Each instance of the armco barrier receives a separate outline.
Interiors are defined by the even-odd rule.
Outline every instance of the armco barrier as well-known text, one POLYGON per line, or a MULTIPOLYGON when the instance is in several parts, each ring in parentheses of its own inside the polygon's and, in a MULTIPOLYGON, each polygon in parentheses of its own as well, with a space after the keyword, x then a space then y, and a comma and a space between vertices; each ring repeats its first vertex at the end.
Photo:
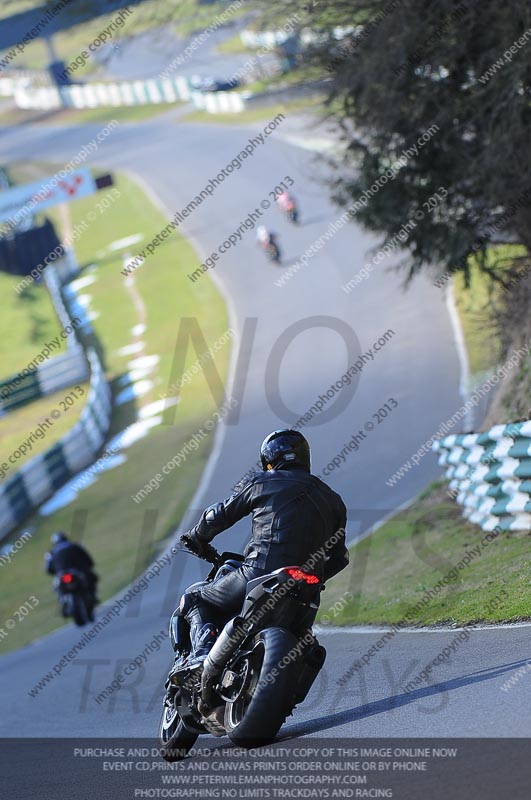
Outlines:
MULTIPOLYGON (((274 31, 256 31, 250 28, 243 30, 240 34, 240 39, 245 47, 252 49, 264 48, 271 49, 282 44, 296 33, 297 29, 295 25, 287 25, 285 30, 281 29, 274 31)), ((327 42, 329 37, 327 35, 318 33, 309 28, 305 28, 300 31, 300 43, 302 47, 327 42)), ((337 26, 332 31, 332 37, 337 40, 341 40, 354 33, 355 29, 353 26, 337 26)))
POLYGON ((89 372, 83 349, 80 345, 74 345, 65 353, 45 361, 37 366, 35 370, 29 372, 26 367, 18 374, 0 382, 0 418, 8 412, 25 405, 39 398, 56 392, 62 389, 87 380, 89 372))
POLYGON ((455 494, 457 502, 464 507, 464 515, 470 522, 480 525, 482 529, 488 531, 498 528, 502 530, 531 531, 531 420, 495 426, 484 433, 451 435, 434 443, 433 449, 439 453, 439 464, 446 466, 446 476, 450 481, 450 487, 455 494))
POLYGON ((78 269, 71 251, 66 251, 64 257, 51 269, 46 270, 44 278, 60 321, 63 332, 69 332, 66 336, 67 352, 45 360, 38 364, 35 369, 23 368, 15 375, 0 381, 0 417, 11 411, 37 399, 86 380, 89 374, 88 366, 83 349, 76 336, 76 329, 86 329, 87 321, 84 312, 82 318, 78 316, 75 327, 62 299, 59 276, 63 280, 71 278, 77 273, 78 269))
MULTIPOLYGON (((283 87, 254 94, 247 92, 207 92, 191 91, 188 98, 196 108, 213 114, 220 113, 239 113, 247 109, 251 109, 276 102, 288 102, 293 99, 316 93, 328 84, 331 79, 324 79, 303 85, 283 87)), ((138 92, 126 95, 122 93, 119 97, 111 92, 112 84, 99 84, 100 91, 94 91, 98 85, 88 85, 76 89, 83 89, 83 94, 78 97, 75 107, 84 108, 99 106, 134 105, 153 102, 172 102, 163 98, 156 101, 149 99, 148 94, 138 92), (114 102, 118 98, 121 102, 114 102)), ((61 102, 57 89, 48 88, 44 89, 29 89, 14 99, 24 108, 52 109, 60 107, 61 102)))
MULTIPOLYGON (((63 285, 78 275, 79 269, 72 250, 67 250, 63 258, 46 268, 43 274, 44 279, 63 329, 70 325, 73 317, 77 317, 81 322, 76 329, 87 333, 91 332, 91 326, 84 309, 78 305, 76 293, 67 285, 63 285), (69 296, 69 310, 67 308, 62 294, 69 296), (73 308, 75 304, 75 313, 73 308), (73 300, 76 300, 74 305, 73 300)), ((69 339, 69 344, 72 348, 77 345, 77 340, 69 339)))
POLYGON ((12 96, 17 88, 22 85, 45 85, 50 83, 50 73, 46 70, 35 70, 13 69, 3 69, 0 73, 0 96, 12 96))
POLYGON ((293 35, 293 30, 284 31, 280 30, 274 31, 257 31, 250 29, 245 29, 240 34, 240 39, 244 46, 250 49, 266 48, 271 49, 282 44, 293 35))
MULTIPOLYGON (((87 355, 76 340, 70 346, 68 354, 74 354, 88 375, 87 360, 90 367, 90 382, 85 405, 78 421, 67 434, 47 451, 36 456, 24 464, 16 474, 0 483, 0 540, 5 537, 33 511, 67 481, 93 462, 105 441, 110 426, 112 411, 111 392, 104 375, 103 367, 94 349, 88 349, 87 355)), ((72 277, 78 269, 73 254, 69 253, 67 258, 55 265, 49 265, 44 274, 45 280, 63 328, 72 324, 72 317, 79 317, 82 323, 75 329, 91 332, 91 326, 84 308, 79 305, 74 289, 67 285, 61 290, 60 274, 65 278, 72 277), (63 298, 63 293, 67 298, 68 308, 63 298)))
POLYGON ((110 389, 105 378, 101 364, 95 352, 91 350, 87 353, 91 369, 91 377, 87 401, 79 420, 67 434, 47 451, 36 456, 24 464, 16 474, 0 486, 0 540, 16 527, 36 508, 46 500, 69 479, 93 462, 105 440, 109 428, 112 410, 110 389))
POLYGON ((37 87, 21 83, 14 84, 13 96, 16 106, 25 109, 54 109, 62 107, 82 109, 100 107, 137 106, 135 105, 174 103, 178 101, 189 101, 196 107, 212 113, 229 112, 237 113, 244 109, 246 100, 250 93, 242 92, 202 92, 194 90, 187 78, 180 76, 163 79, 155 79, 110 83, 88 83, 58 88, 53 86, 37 87))

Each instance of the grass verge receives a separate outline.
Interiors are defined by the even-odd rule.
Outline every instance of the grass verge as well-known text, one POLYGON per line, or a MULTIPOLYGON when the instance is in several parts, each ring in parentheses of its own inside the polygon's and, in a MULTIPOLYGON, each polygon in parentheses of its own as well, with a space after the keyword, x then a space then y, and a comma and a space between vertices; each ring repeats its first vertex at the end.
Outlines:
MULTIPOLYGON (((457 274, 454 279, 454 289, 457 307, 467 347, 472 375, 480 375, 493 369, 499 362, 501 355, 501 344, 496 319, 496 313, 503 301, 503 290, 492 282, 486 273, 481 271, 472 257, 470 263, 470 286, 466 287, 463 273, 457 274)), ((516 245, 501 245, 491 248, 488 254, 489 266, 502 263, 509 265, 511 261, 525 254, 524 248, 516 245)))
POLYGON ((0 113, 0 126, 27 124, 60 125, 82 125, 94 123, 108 123, 110 117, 121 123, 137 123, 154 117, 184 105, 184 103, 177 102, 170 104, 149 104, 126 107, 119 106, 115 107, 108 106, 104 107, 81 109, 70 108, 47 112, 20 109, 15 107, 0 113))
MULTIPOLYGON (((478 526, 470 524, 462 517, 462 510, 448 494, 446 481, 441 481, 431 485, 407 510, 399 513, 351 550, 351 566, 328 586, 318 618, 329 624, 401 624, 426 625, 441 624, 462 625, 481 622, 517 621, 531 618, 531 602, 529 533, 504 533, 486 546, 482 546, 485 534, 478 526), (478 554, 420 609, 416 608, 429 591, 472 551, 479 546, 478 554)), ((499 362, 502 349, 495 313, 503 299, 502 292, 472 263, 470 287, 466 288, 461 274, 454 278, 456 300, 463 328, 474 382, 493 370, 499 362)), ((484 427, 517 419, 530 414, 531 370, 528 358, 499 390, 484 427)), ((522 249, 514 246, 494 248, 489 258, 507 260, 522 255, 522 249)), ((521 331, 530 323, 522 321, 521 331)))
POLYGON ((500 354, 500 346, 492 316, 492 293, 493 289, 487 276, 476 267, 472 265, 470 273, 470 286, 466 288, 463 274, 458 274, 454 279, 454 290, 457 307, 466 344, 472 375, 480 375, 497 365, 500 354))
MULTIPOLYGON (((151 562, 161 543, 177 525, 194 492, 210 452, 212 435, 202 440, 181 466, 174 470, 144 502, 135 503, 132 498, 181 449, 212 414, 216 405, 201 371, 182 390, 173 425, 158 425, 146 436, 123 452, 127 459, 80 493, 74 501, 49 516, 34 515, 23 528, 31 531, 32 537, 2 570, 2 595, 0 599, 0 626, 32 595, 39 597, 39 605, 0 641, 0 653, 17 648, 63 624, 48 577, 43 574, 43 559, 52 532, 61 528, 89 547, 101 576, 100 597, 104 601, 125 586, 151 562)), ((132 369, 130 362, 136 357, 119 351, 133 342, 132 328, 140 323, 139 310, 122 275, 124 249, 109 247, 114 241, 140 234, 141 239, 130 248, 132 255, 168 223, 135 182, 119 174, 116 185, 120 199, 101 214, 97 208, 106 190, 70 205, 73 225, 78 225, 92 213, 96 218, 75 244, 79 263, 86 268, 82 276, 95 279, 81 291, 95 318, 93 322, 115 396, 123 392, 125 375, 132 369)), ((154 383, 143 396, 116 406, 113 422, 114 433, 134 421, 137 411, 166 393, 169 385, 178 329, 182 317, 196 318, 210 347, 227 331, 228 322, 223 301, 210 279, 191 290, 187 276, 199 263, 191 246, 179 234, 172 234, 135 273, 135 289, 144 306, 146 330, 141 337, 144 350, 136 355, 160 357, 147 379, 154 383)), ((215 365, 223 379, 226 374, 230 352, 230 341, 215 353, 215 365)), ((186 355, 184 369, 188 370, 198 357, 191 347, 186 355)))
POLYGON ((319 620, 334 625, 361 624, 392 624, 427 625, 442 624, 461 625, 483 622, 517 621, 531 618, 531 585, 529 579, 531 567, 530 534, 505 533, 482 548, 481 543, 485 533, 462 518, 461 509, 448 496, 445 482, 438 482, 430 486, 409 509, 402 512, 350 550, 351 565, 328 585, 322 600, 319 620), (424 596, 478 545, 481 552, 419 610, 414 609, 424 596))
MULTIPOLYGON (((280 74, 276 74, 263 79, 259 79, 244 86, 245 90, 255 93, 261 93, 267 91, 275 91, 290 88, 310 88, 312 84, 323 79, 323 70, 319 67, 309 66, 295 68, 280 74)), ((320 91, 316 86, 316 92, 320 91)))
MULTIPOLYGON (((163 3, 158 0, 146 0, 142 4, 132 7, 132 13, 122 18, 122 25, 118 22, 107 50, 114 44, 120 47, 122 40, 158 27, 172 25, 179 37, 185 37, 202 32, 211 25, 219 25, 220 15, 227 11, 227 4, 220 0, 199 6, 196 0, 167 0, 163 3)), ((74 79, 92 74, 100 68, 94 53, 89 51, 89 45, 103 33, 117 17, 119 9, 58 32, 54 36, 54 46, 59 58, 64 61, 67 66, 73 63, 85 50, 89 55, 78 60, 80 65, 71 74, 74 79)), ((29 42, 20 58, 15 59, 14 66, 35 69, 45 69, 49 62, 49 55, 43 38, 29 42)), ((17 13, 21 10, 41 5, 40 2, 17 2, 9 4, 9 9, 2 7, 2 17, 17 13)), ((241 8, 236 10, 227 17, 226 22, 229 23, 249 12, 244 3, 241 8)), ((101 56, 102 47, 96 51, 96 56, 101 56)))
MULTIPOLYGON (((23 276, 13 276, 0 272, 0 293, 4 300, 0 322, 0 338, 2 342, 2 379, 14 376, 26 368, 43 349, 46 344, 55 340, 50 359, 66 351, 66 342, 59 337, 62 328, 49 295, 43 285, 32 284, 19 294, 15 290, 23 276)), ((7 462, 10 468, 1 481, 9 479, 22 465, 37 454, 46 450, 63 436, 77 421, 85 402, 84 397, 80 397, 71 408, 60 403, 71 390, 65 389, 12 411, 0 419, 0 464, 7 462), (10 465, 9 457, 50 414, 53 410, 60 414, 43 437, 32 444, 29 452, 17 459, 16 464, 10 465)), ((14 171, 9 170, 10 179, 13 180, 14 171)), ((82 383, 82 388, 86 391, 86 385, 82 383)))
POLYGON ((280 113, 315 112, 321 107, 321 101, 313 97, 285 103, 278 103, 271 105, 266 105, 246 110, 240 113, 229 113, 213 114, 200 110, 194 111, 179 119, 179 123, 183 122, 223 124, 230 125, 245 125, 271 119, 280 113))
MULTIPOLYGON (((0 321, 0 339, 2 343, 1 379, 13 376, 26 367, 35 358, 45 345, 59 335, 61 326, 48 293, 40 286, 35 285, 19 295, 15 290, 23 276, 12 276, 0 271, 0 295, 3 299, 0 321)), ((66 351, 65 340, 60 340, 59 346, 54 349, 53 356, 66 351)))
POLYGON ((240 34, 238 33, 225 40, 217 46, 216 51, 219 53, 228 55, 235 54, 249 53, 251 51, 242 42, 240 34))
POLYGON ((85 404, 88 390, 88 383, 79 383, 84 394, 72 393, 74 387, 64 389, 42 398, 11 412, 0 420, 0 465, 4 462, 9 465, 9 470, 2 482, 7 480, 26 462, 30 460, 36 455, 47 450, 70 430, 77 421, 85 404), (46 419, 54 425, 46 430, 42 429, 42 437, 30 443, 31 450, 17 459, 14 465, 8 461, 9 457, 46 419), (68 406, 63 400, 70 394, 75 401, 73 406, 68 406), (49 418, 52 412, 60 415, 56 418, 49 418))

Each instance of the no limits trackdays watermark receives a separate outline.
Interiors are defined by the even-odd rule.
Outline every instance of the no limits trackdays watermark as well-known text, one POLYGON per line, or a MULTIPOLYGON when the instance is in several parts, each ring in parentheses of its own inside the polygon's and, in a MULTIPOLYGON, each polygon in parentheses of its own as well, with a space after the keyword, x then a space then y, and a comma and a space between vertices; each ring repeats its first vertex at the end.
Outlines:
POLYGON ((127 607, 134 599, 147 589, 151 581, 159 576, 171 563, 176 554, 184 550, 180 547, 173 545, 165 553, 158 557, 140 577, 136 579, 122 596, 114 599, 99 620, 93 624, 91 628, 84 632, 76 644, 58 660, 49 672, 44 675, 40 680, 27 694, 34 699, 39 693, 43 689, 70 664, 74 662, 87 645, 116 617, 120 616, 122 609, 127 607))
MULTIPOLYGON (((487 532, 478 545, 466 551, 462 559, 447 570, 443 577, 430 588, 424 590, 420 599, 409 606, 401 615, 405 624, 414 622, 418 613, 424 609, 443 589, 455 583, 461 571, 465 569, 476 559, 481 557, 484 550, 503 533, 499 526, 492 531, 487 532)), ((338 687, 344 687, 349 680, 357 673, 362 671, 370 662, 372 658, 384 648, 402 629, 402 625, 393 624, 388 631, 381 636, 360 658, 354 660, 351 666, 337 681, 338 687)))
MULTIPOLYGON (((382 350, 395 335, 394 329, 389 329, 376 340, 372 346, 362 353, 359 342, 352 329, 350 329, 349 336, 344 338, 348 350, 357 351, 357 355, 343 375, 332 383, 295 422, 286 421, 293 430, 300 430, 311 422, 316 421, 316 424, 323 424, 332 420, 344 410, 352 399, 357 386, 353 379, 359 379, 366 365, 374 360, 376 353, 382 350), (336 401, 327 409, 332 400, 336 401), (316 419, 321 417, 321 423, 316 419), (347 387, 349 392, 345 393, 347 387)), ((261 469, 261 463, 258 459, 233 486, 233 492, 247 481, 252 478, 256 471, 261 469)), ((278 414, 278 409, 271 410, 278 414)))
POLYGON ((211 417, 193 434, 173 457, 161 467, 161 471, 154 476, 136 494, 130 496, 136 503, 140 503, 153 491, 157 490, 165 479, 174 470, 182 465, 190 454, 198 449, 201 443, 208 438, 218 423, 234 408, 238 405, 236 400, 230 398, 227 402, 214 411, 211 417))
MULTIPOLYGON (((171 564, 174 557, 177 553, 187 552, 183 548, 172 545, 169 550, 153 562, 145 573, 131 585, 129 589, 120 597, 114 600, 111 605, 103 615, 89 630, 85 631, 77 643, 57 661, 50 671, 43 676, 40 680, 28 693, 30 697, 34 698, 70 664, 76 661, 77 657, 104 627, 121 614, 122 609, 147 588, 152 580, 159 577, 163 571, 171 564)), ((328 551, 339 541, 345 537, 345 529, 340 529, 327 539, 321 547, 310 555, 302 567, 310 572, 320 560, 325 558, 328 551)), ((262 607, 258 609, 246 620, 246 624, 257 624, 269 610, 273 606, 286 594, 290 591, 295 582, 291 577, 280 589, 275 599, 269 598, 267 608, 262 607)), ((147 660, 147 655, 151 654, 158 646, 158 642, 145 647, 139 657, 126 661, 130 666, 129 674, 134 671, 131 663, 136 663, 138 670, 147 660)), ((87 659, 81 665, 88 665, 93 668, 95 662, 91 659, 87 659)))
MULTIPOLYGON (((444 647, 419 673, 404 686, 403 690, 406 694, 413 691, 421 685, 428 682, 434 667, 449 662, 451 658, 463 644, 468 643, 476 628, 472 625, 464 626, 449 644, 444 647)), ((505 601, 509 598, 509 594, 507 590, 503 589, 495 597, 487 603, 484 609, 485 616, 489 616, 494 611, 505 601)))

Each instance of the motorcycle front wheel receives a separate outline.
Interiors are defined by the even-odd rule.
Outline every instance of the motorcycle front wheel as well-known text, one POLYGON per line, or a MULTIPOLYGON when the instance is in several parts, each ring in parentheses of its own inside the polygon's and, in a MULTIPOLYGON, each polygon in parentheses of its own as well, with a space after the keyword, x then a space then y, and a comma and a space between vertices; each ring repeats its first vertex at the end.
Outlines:
POLYGON ((190 731, 185 727, 178 710, 180 702, 180 692, 177 688, 172 694, 167 694, 164 701, 163 710, 159 727, 159 743, 161 756, 168 762, 175 762, 184 758, 197 741, 198 735, 190 731))
POLYGON ((275 243, 271 242, 266 248, 266 254, 269 260, 273 262, 280 263, 280 252, 279 248, 275 243))
POLYGON ((236 697, 226 705, 224 726, 230 739, 238 746, 249 748, 272 742, 294 705, 294 688, 296 681, 295 662, 289 655, 297 644, 297 638, 287 631, 280 628, 269 628, 256 635, 253 640, 251 652, 243 656, 230 666, 240 676, 241 686, 236 697))

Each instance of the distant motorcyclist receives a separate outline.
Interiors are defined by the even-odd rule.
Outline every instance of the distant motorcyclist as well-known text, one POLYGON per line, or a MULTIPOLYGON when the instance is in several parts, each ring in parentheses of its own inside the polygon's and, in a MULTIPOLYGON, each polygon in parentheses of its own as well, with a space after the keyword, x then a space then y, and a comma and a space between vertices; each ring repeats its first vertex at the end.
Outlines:
POLYGON ((98 577, 94 570, 94 561, 88 552, 80 544, 70 541, 64 532, 58 531, 51 536, 52 549, 45 556, 45 569, 48 574, 55 575, 71 569, 81 572, 86 578, 88 590, 92 597, 94 606, 99 602, 96 595, 98 577))
POLYGON ((277 240, 276 234, 270 231, 264 226, 258 226, 256 235, 257 243, 266 253, 271 260, 278 261, 280 260, 280 251, 277 240))
POLYGON ((294 222, 298 222, 298 211, 295 199, 289 192, 285 191, 279 194, 276 200, 277 205, 282 212, 289 216, 290 219, 294 222))
POLYGON ((340 496, 310 472, 310 447, 304 436, 296 430, 282 429, 270 433, 262 443, 260 454, 262 469, 227 500, 211 506, 204 512, 198 524, 181 538, 186 547, 201 556, 208 549, 213 538, 247 515, 252 514, 252 536, 244 551, 245 559, 241 566, 208 584, 196 584, 182 596, 177 612, 189 622, 192 652, 187 666, 194 666, 203 662, 215 642, 218 632, 211 620, 217 610, 227 614, 237 613, 242 607, 248 581, 287 565, 304 565, 311 557, 315 562, 310 569, 325 582, 349 564, 349 558, 345 543, 346 508, 340 496))
POLYGON ((262 225, 257 228, 256 235, 257 242, 260 246, 265 247, 275 239, 275 234, 269 231, 265 226, 262 225))

